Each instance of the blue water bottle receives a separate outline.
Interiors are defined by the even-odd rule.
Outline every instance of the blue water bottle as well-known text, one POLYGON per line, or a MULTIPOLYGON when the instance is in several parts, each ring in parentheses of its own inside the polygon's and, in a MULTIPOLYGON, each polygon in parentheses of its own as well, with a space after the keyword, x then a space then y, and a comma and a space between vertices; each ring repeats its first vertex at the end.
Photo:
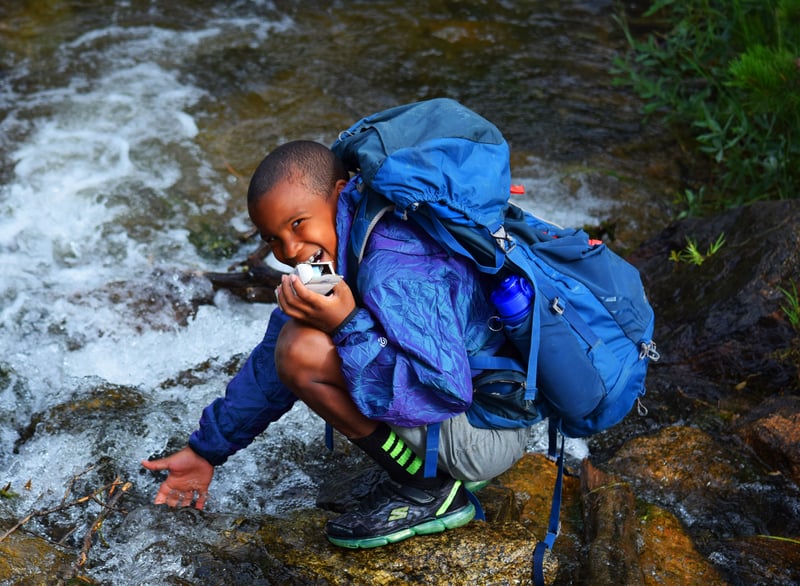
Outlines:
POLYGON ((524 278, 517 275, 512 275, 505 278, 500 284, 496 290, 491 293, 491 300, 498 312, 500 319, 506 327, 512 327, 521 324, 527 317, 531 311, 534 292, 530 283, 524 278))

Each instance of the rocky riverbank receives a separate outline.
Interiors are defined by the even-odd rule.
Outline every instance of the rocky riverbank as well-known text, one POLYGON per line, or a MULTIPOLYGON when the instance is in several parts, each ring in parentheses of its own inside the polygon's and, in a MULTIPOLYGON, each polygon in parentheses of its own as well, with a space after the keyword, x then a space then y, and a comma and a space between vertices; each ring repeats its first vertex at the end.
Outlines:
MULTIPOLYGON (((800 579, 800 403, 798 334, 780 305, 788 305, 783 292, 800 282, 800 201, 763 203, 730 211, 710 219, 678 221, 638 248, 631 259, 641 270, 657 315, 656 339, 663 358, 649 372, 645 415, 633 411, 620 426, 591 439, 591 459, 568 462, 559 536, 547 577, 554 584, 796 584, 800 579), (692 240, 703 255, 701 264, 671 260, 692 240), (705 254, 722 233, 725 240, 718 252, 705 254)), ((364 461, 341 444, 331 456, 320 451, 307 455, 326 495, 315 508, 301 508, 279 517, 235 518, 219 514, 161 509, 153 516, 148 495, 126 494, 118 504, 125 509, 124 520, 115 528, 117 541, 144 527, 170 535, 170 524, 198 525, 196 541, 167 540, 158 547, 178 548, 195 569, 193 576, 175 577, 174 584, 523 584, 530 578, 530 558, 535 542, 545 536, 556 467, 540 454, 531 454, 479 493, 488 519, 445 534, 423 537, 371 551, 346 551, 331 546, 323 537, 323 523, 341 507, 363 472, 364 461), (344 467, 352 474, 324 484, 330 470, 344 467)), ((0 581, 4 584, 52 584, 73 575, 76 583, 92 583, 76 563, 79 552, 25 532, 21 527, 0 541, 0 581)), ((79 406, 91 416, 109 407, 99 402, 79 406)), ((36 423, 45 427, 61 414, 53 410, 36 423)), ((11 528, 17 520, 2 519, 0 534, 11 528)))

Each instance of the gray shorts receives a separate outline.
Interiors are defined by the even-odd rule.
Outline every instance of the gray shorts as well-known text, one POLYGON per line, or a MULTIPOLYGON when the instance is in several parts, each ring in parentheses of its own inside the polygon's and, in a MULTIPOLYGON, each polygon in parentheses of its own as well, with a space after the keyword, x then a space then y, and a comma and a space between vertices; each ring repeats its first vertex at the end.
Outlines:
MULTIPOLYGON (((438 466, 455 478, 468 481, 474 481, 490 479, 502 474, 517 462, 524 454, 529 435, 530 428, 514 429, 484 429, 473 427, 468 421, 464 413, 441 423, 438 459, 438 466)), ((426 443, 426 426, 407 428, 390 426, 419 456, 424 458, 426 443)))

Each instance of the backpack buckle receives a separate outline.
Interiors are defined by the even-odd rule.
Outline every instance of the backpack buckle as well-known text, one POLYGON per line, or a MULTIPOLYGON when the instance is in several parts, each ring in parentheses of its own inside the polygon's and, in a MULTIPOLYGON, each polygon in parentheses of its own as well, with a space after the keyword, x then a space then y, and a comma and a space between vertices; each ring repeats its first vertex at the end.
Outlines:
POLYGON ((660 360, 660 354, 658 350, 654 341, 650 341, 648 342, 644 341, 640 343, 639 360, 649 359, 654 362, 660 360))
POLYGON ((506 232, 504 226, 500 226, 500 228, 495 232, 492 235, 499 247, 507 254, 511 252, 516 246, 516 241, 511 235, 506 232))

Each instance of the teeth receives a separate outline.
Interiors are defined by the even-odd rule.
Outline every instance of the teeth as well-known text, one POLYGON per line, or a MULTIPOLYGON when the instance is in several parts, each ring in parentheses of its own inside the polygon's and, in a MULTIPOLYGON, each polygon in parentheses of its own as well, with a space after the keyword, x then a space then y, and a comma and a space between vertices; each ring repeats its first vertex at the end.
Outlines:
POLYGON ((322 257, 322 250, 318 250, 315 254, 310 257, 309 258, 306 262, 309 263, 315 262, 317 260, 322 257))

